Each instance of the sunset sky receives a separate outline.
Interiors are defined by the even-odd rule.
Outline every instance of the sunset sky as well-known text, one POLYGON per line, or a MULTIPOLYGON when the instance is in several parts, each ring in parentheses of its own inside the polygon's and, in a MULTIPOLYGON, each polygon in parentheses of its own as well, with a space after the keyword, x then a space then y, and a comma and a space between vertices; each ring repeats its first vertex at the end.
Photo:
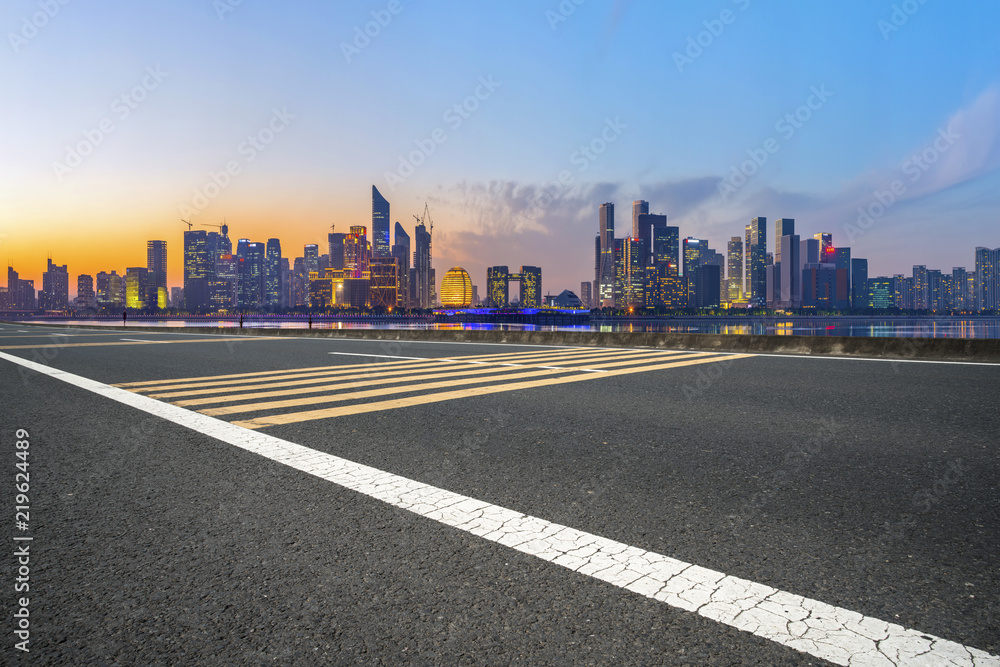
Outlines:
POLYGON ((72 297, 78 274, 145 265, 146 240, 168 241, 169 286, 182 286, 182 216, 204 225, 228 223, 232 239, 280 237, 285 256, 300 256, 304 243, 325 243, 330 226, 370 225, 370 188, 374 183, 391 203, 391 218, 411 230, 426 201, 434 220, 434 262, 439 279, 450 266, 463 265, 483 292, 487 265, 541 265, 544 291, 555 293, 593 279, 593 243, 601 202, 616 203, 617 237, 629 234, 631 200, 646 199, 686 236, 705 238, 719 252, 755 216, 795 218, 799 235, 828 232, 870 263, 870 276, 910 272, 914 263, 942 269, 973 265, 974 246, 1000 247, 1000 2, 850 0, 834 3, 746 0, 660 2, 655 0, 447 1, 382 0, 346 2, 242 0, 8 0, 0 6, 0 82, 0 254, 39 289, 47 255, 69 267, 72 297), (875 214, 859 224, 859 207, 875 214))

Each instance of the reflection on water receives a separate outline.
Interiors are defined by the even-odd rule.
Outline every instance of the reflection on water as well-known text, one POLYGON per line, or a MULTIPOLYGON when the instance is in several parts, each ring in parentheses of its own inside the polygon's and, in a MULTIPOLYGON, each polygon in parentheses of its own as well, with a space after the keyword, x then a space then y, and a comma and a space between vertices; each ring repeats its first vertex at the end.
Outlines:
MULTIPOLYGON (((853 317, 833 318, 749 318, 680 317, 649 320, 602 322, 576 326, 545 326, 524 324, 454 323, 436 323, 425 321, 331 321, 315 318, 310 328, 322 330, 371 329, 455 330, 582 331, 721 334, 742 335, 786 335, 878 337, 957 338, 985 338, 1000 339, 1000 317, 964 318, 896 318, 880 319, 853 317)), ((135 318, 128 321, 133 326, 235 328, 240 326, 238 319, 176 319, 162 320, 135 318)), ((246 319, 243 328, 310 329, 308 320, 277 318, 273 319, 246 319)), ((40 324, 52 323, 121 326, 118 320, 38 320, 31 323, 40 324)))

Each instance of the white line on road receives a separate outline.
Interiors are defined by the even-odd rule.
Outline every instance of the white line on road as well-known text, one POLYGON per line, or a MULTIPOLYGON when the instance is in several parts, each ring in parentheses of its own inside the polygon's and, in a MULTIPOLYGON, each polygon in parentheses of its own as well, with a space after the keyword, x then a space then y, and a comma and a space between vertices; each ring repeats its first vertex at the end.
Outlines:
POLYGON ((1000 667, 1000 657, 967 646, 835 606, 682 561, 471 498, 332 455, 41 364, 0 352, 2 359, 154 415, 232 445, 411 512, 580 573, 840 665, 898 665, 913 664, 1000 667))
POLYGON ((135 339, 122 338, 119 340, 124 341, 132 342, 155 343, 159 343, 163 341, 153 341, 149 340, 135 339))
POLYGON ((416 357, 402 356, 384 355, 370 354, 354 353, 330 352, 329 355, 346 356, 355 356, 373 358, 386 358, 393 359, 416 360, 421 360, 425 359, 429 361, 434 361, 435 359, 416 357))

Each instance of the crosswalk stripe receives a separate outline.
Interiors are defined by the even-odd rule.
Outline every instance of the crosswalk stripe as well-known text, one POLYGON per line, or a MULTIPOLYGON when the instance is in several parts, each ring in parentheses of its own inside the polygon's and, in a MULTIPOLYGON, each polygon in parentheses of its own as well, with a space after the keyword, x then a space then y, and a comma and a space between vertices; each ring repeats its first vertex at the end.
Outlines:
MULTIPOLYGON (((341 402, 409 392, 433 390, 466 385, 480 384, 498 379, 504 387, 517 380, 555 375, 575 371, 579 369, 568 368, 553 370, 537 370, 490 377, 469 377, 435 382, 411 383, 405 385, 353 392, 329 394, 291 399, 244 404, 199 410, 204 414, 214 416, 327 403, 341 402)), ((620 361, 598 365, 604 367, 621 366, 620 361)), ((679 358, 690 358, 703 355, 685 355, 679 358)), ((641 372, 644 368, 630 371, 641 372)), ((487 372, 494 369, 482 369, 487 372)), ((591 378, 596 376, 581 376, 591 378)))
MULTIPOLYGON (((245 378, 249 381, 254 381, 255 378, 264 378, 291 373, 287 368, 278 370, 250 372, 244 373, 209 376, 140 381, 114 384, 113 386, 134 390, 144 387, 156 387, 169 385, 177 383, 194 383, 207 380, 224 380, 245 378)), ((512 359, 543 354, 536 351, 530 352, 519 352, 469 357, 477 359, 487 360, 504 357, 512 359)), ((329 372, 336 369, 343 369, 343 366, 336 366, 326 365, 299 369, 295 369, 294 373, 323 372, 329 372)), ((588 353, 595 354, 596 350, 592 348, 572 348, 582 354, 588 353)), ((465 357, 447 357, 453 359, 462 359, 465 357)), ((416 365, 421 362, 411 362, 416 365)), ((396 362, 409 364, 410 362, 396 362)), ((377 364, 381 366, 391 364, 377 364)), ((433 357, 427 360, 432 361, 433 357)))
POLYGON ((280 425, 420 405, 444 401, 537 387, 548 386, 634 373, 666 369, 750 357, 755 355, 735 354, 723 357, 703 358, 652 365, 637 369, 631 368, 609 370, 605 375, 583 374, 477 387, 445 392, 439 392, 385 401, 267 416, 233 423, 249 429, 255 429, 276 425, 280 425))
MULTIPOLYGON (((475 358, 468 360, 460 358, 427 359, 426 363, 412 364, 405 362, 396 362, 392 364, 339 366, 324 372, 313 372, 268 378, 263 383, 251 384, 254 380, 241 380, 233 382, 204 382, 176 385, 166 385, 134 390, 145 393, 154 398, 166 399, 203 394, 216 394, 228 391, 252 391, 294 386, 300 386, 322 382, 328 378, 342 376, 340 379, 375 378, 426 370, 430 368, 440 368, 442 364, 470 363, 489 364, 495 362, 480 362, 475 358), (233 384, 248 384, 243 387, 234 387, 233 384), (272 380, 290 378, 280 383, 272 380), (404 368, 396 364, 408 363, 404 368), (147 393, 154 390, 158 393, 147 393)), ((596 353, 584 357, 576 356, 574 360, 607 357, 596 353)), ((644 353, 634 353, 626 356, 638 356, 644 353)))

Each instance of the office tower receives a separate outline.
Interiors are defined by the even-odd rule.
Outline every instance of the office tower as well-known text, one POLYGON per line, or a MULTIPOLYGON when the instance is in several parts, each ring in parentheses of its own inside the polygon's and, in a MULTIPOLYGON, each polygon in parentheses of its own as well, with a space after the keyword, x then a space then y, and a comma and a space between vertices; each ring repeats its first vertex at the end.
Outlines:
POLYGON ((797 234, 788 234, 779 237, 776 255, 781 256, 781 261, 775 263, 776 282, 778 283, 777 302, 778 306, 784 308, 799 308, 802 304, 802 275, 799 269, 800 261, 801 240, 797 234))
POLYGON ((667 223, 667 216, 660 214, 651 214, 644 212, 634 216, 634 227, 638 234, 633 233, 632 238, 637 238, 643 241, 645 254, 642 260, 644 266, 655 265, 657 253, 657 240, 659 244, 659 254, 668 255, 671 249, 670 242, 672 237, 676 243, 676 233, 671 237, 671 230, 676 232, 678 228, 668 228, 667 223))
POLYGON ((370 307, 387 311, 396 307, 398 300, 398 269, 396 259, 390 256, 385 257, 373 257, 370 261, 368 270, 369 276, 369 293, 368 302, 370 307))
POLYGON ((781 237, 785 236, 790 236, 795 234, 794 227, 794 219, 786 218, 782 218, 775 221, 775 238, 774 263, 777 264, 782 261, 781 237))
POLYGON ((184 271, 183 282, 185 303, 184 308, 191 312, 207 307, 208 303, 207 281, 211 277, 214 266, 214 259, 210 258, 207 232, 199 230, 184 231, 184 271))
POLYGON ((351 271, 353 278, 363 278, 368 269, 371 256, 367 234, 367 228, 363 226, 351 226, 351 233, 345 238, 345 269, 351 271))
POLYGON ((7 285, 8 296, 7 297, 10 309, 22 311, 34 311, 37 307, 37 303, 33 280, 20 279, 18 273, 14 270, 12 266, 8 266, 7 285))
POLYGON ((616 240, 616 305, 620 307, 636 307, 641 308, 645 306, 645 279, 646 267, 643 260, 646 256, 645 240, 630 237, 616 240))
POLYGON ((85 274, 78 275, 77 286, 77 295, 74 302, 77 309, 96 309, 96 299, 93 276, 85 274))
POLYGON ((48 257, 46 270, 43 274, 42 290, 39 296, 39 307, 45 310, 66 310, 69 305, 68 289, 69 277, 67 265, 55 265, 48 257))
POLYGON ((236 308, 238 303, 237 295, 238 279, 238 258, 231 254, 222 254, 216 260, 214 275, 208 282, 209 302, 211 310, 231 310, 236 308))
POLYGON ((748 223, 745 227, 744 256, 744 297, 749 303, 751 299, 751 286, 752 282, 751 278, 752 274, 751 247, 752 225, 748 223))
POLYGON ((292 298, 292 272, 290 266, 289 258, 283 256, 280 261, 281 281, 281 296, 279 306, 282 309, 291 307, 293 305, 292 298))
POLYGON ((348 234, 332 232, 328 234, 328 240, 329 268, 340 270, 345 269, 345 240, 348 234))
POLYGON ((715 254, 695 269, 689 281, 689 306, 700 308, 718 308, 721 304, 722 266, 720 253, 715 254), (690 303, 692 292, 694 296, 694 303, 690 303), (690 287, 693 282, 694 290, 690 287))
POLYGON ((589 281, 583 281, 581 284, 580 299, 584 308, 592 308, 592 283, 589 281))
POLYGON ((397 220, 394 230, 394 243, 391 250, 392 256, 396 259, 398 276, 398 294, 397 307, 401 309, 407 309, 411 307, 409 278, 410 268, 410 238, 401 224, 397 220))
POLYGON ((595 280, 591 282, 593 286, 592 291, 594 298, 594 308, 601 308, 600 289, 600 284, 601 268, 603 259, 602 248, 602 235, 598 233, 595 237, 595 253, 594 272, 595 280))
POLYGON ((390 249, 390 204, 379 192, 373 184, 372 189, 372 237, 371 241, 372 247, 371 256, 377 258, 386 258, 391 256, 390 249))
POLYGON ((262 308, 264 301, 264 279, 266 248, 265 244, 240 240, 238 247, 238 253, 236 258, 237 270, 237 307, 242 310, 262 308))
MULTIPOLYGON (((896 307, 895 301, 895 279, 886 277, 878 277, 867 280, 867 294, 863 301, 856 301, 854 307, 859 308, 892 309, 896 307)), ((867 272, 867 265, 864 270, 867 272)))
POLYGON ((595 279, 599 287, 598 297, 602 307, 615 305, 615 295, 614 291, 615 279, 615 260, 614 253, 615 243, 614 232, 615 228, 614 219, 614 203, 606 202, 599 207, 599 233, 601 245, 601 263, 595 279))
POLYGON ((651 232, 652 238, 651 255, 650 259, 653 266, 664 264, 680 265, 680 246, 679 227, 666 225, 666 216, 650 216, 654 218, 651 232), (660 217, 663 224, 660 224, 660 217))
POLYGON ((828 233, 817 233, 812 237, 819 242, 820 262, 825 263, 833 263, 833 258, 828 256, 833 254, 832 234, 828 233))
POLYGON ((688 237, 683 240, 683 253, 682 274, 686 276, 693 273, 697 267, 701 265, 703 257, 708 251, 708 241, 697 239, 692 237, 688 237))
POLYGON ((167 299, 167 242, 160 240, 149 240, 147 244, 147 258, 148 284, 149 294, 146 300, 150 307, 165 307, 167 299))
POLYGON ((281 300, 281 247, 279 238, 271 238, 266 241, 265 252, 264 283, 264 307, 271 309, 279 309, 281 300))
POLYGON ((170 306, 172 309, 179 310, 184 308, 183 287, 173 286, 170 291, 170 306))
POLYGON ((307 274, 319 272, 319 254, 318 245, 314 244, 308 244, 304 246, 303 256, 304 264, 304 269, 307 274))
POLYGON ((521 308, 540 308, 542 304, 542 272, 540 267, 532 266, 522 266, 518 276, 521 308))
POLYGON ((111 305, 108 298, 109 279, 110 275, 106 272, 102 271, 97 274, 95 280, 95 293, 96 305, 98 309, 106 308, 111 305))
POLYGON ((982 311, 995 311, 1000 310, 1000 248, 990 249, 978 246, 975 250, 976 272, 976 292, 977 310, 982 311))
POLYGON ((495 266, 487 268, 487 308, 505 308, 509 303, 509 271, 507 266, 495 266))
POLYGON ((634 238, 642 238, 648 241, 648 237, 643 235, 640 230, 640 226, 639 219, 641 215, 649 214, 649 203, 643 200, 633 201, 632 208, 632 229, 631 236, 634 238))
POLYGON ((750 244, 747 257, 750 268, 750 307, 765 307, 767 299, 766 288, 767 247, 766 242, 766 217, 754 217, 750 225, 750 244))
POLYGON ((431 246, 431 235, 424 224, 420 224, 415 227, 413 242, 413 269, 411 287, 415 302, 410 305, 416 308, 425 309, 432 308, 434 304, 432 287, 431 246))
POLYGON ((857 258, 851 259, 851 299, 853 308, 862 308, 873 307, 868 305, 869 301, 868 263, 867 259, 857 258))
POLYGON ((305 257, 299 257, 294 259, 292 271, 292 278, 291 299, 290 306, 297 307, 308 305, 308 301, 309 273, 305 270, 305 257))
POLYGON ((145 267, 131 267, 126 269, 125 282, 125 307, 133 309, 142 309, 148 306, 146 299, 149 293, 149 270, 145 267))
POLYGON ((733 302, 741 301, 743 298, 743 287, 744 265, 743 253, 744 251, 743 239, 738 236, 730 237, 727 247, 727 268, 728 272, 727 289, 725 295, 728 301, 733 302))

